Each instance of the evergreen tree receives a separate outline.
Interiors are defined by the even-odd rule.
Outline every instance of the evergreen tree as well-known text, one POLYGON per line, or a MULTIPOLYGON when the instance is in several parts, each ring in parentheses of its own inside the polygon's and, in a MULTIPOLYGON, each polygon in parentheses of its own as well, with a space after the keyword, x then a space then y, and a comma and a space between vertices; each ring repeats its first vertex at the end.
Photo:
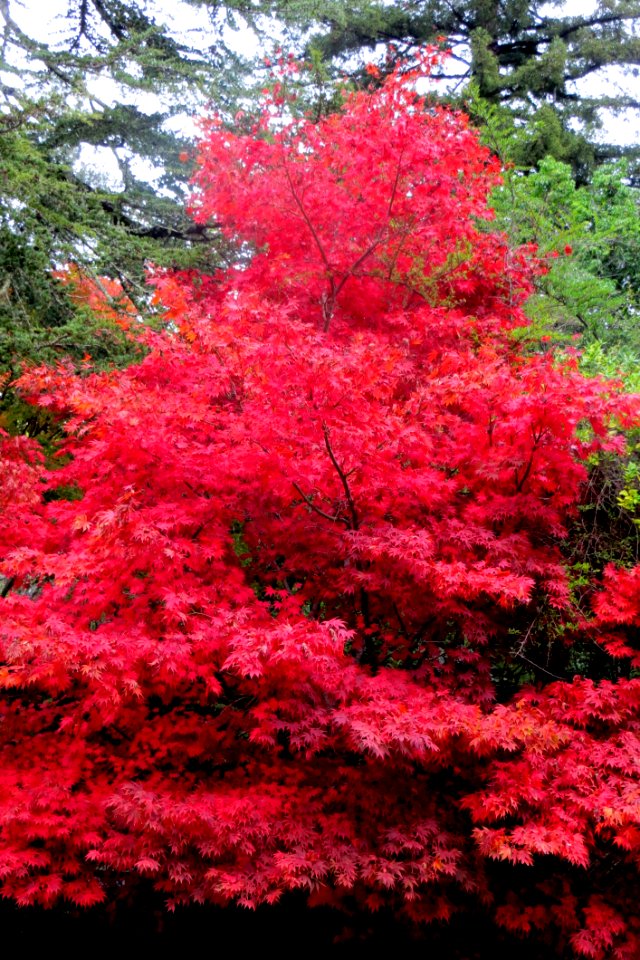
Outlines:
POLYGON ((25 10, 14 0, 0 0, 3 30, 0 57, 0 176, 2 180, 0 211, 0 370, 13 372, 22 358, 49 359, 62 354, 80 358, 89 352, 96 360, 116 361, 122 352, 111 336, 96 339, 85 314, 79 315, 56 273, 65 263, 77 263, 94 281, 100 274, 118 280, 126 296, 144 314, 150 302, 144 274, 148 263, 181 268, 214 268, 223 256, 214 228, 195 225, 185 213, 191 167, 191 141, 175 129, 176 113, 202 114, 207 99, 231 106, 238 93, 244 69, 240 60, 223 42, 221 23, 201 38, 202 50, 171 37, 162 23, 159 3, 124 4, 118 0, 69 0, 52 37, 44 40, 25 26, 25 10), (114 178, 81 163, 87 147, 110 151, 120 174, 114 178))
POLYGON ((361 62, 375 55, 381 43, 394 45, 387 66, 391 67, 414 52, 417 46, 441 37, 453 50, 453 59, 445 71, 458 92, 473 81, 482 99, 506 106, 519 120, 533 123, 529 144, 537 160, 548 154, 569 162, 585 178, 595 163, 624 154, 636 157, 638 149, 593 140, 603 118, 603 111, 639 110, 640 102, 632 83, 640 58, 640 40, 636 34, 640 19, 640 4, 635 0, 601 0, 578 13, 565 10, 565 1, 519 0, 408 0, 388 4, 385 0, 355 0, 347 5, 335 0, 283 0, 262 5, 274 9, 289 25, 294 36, 303 26, 307 51, 314 49, 342 71, 353 68, 355 53, 361 62), (622 93, 610 84, 605 94, 590 93, 582 81, 611 76, 610 70, 623 71, 622 93), (581 133, 577 135, 574 128, 577 120, 581 133))

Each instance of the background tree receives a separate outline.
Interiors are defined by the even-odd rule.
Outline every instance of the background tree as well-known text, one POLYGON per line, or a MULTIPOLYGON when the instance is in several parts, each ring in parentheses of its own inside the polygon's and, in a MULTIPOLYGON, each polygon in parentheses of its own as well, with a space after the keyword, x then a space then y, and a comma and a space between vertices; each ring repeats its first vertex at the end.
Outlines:
POLYGON ((380 44, 393 44, 389 66, 409 56, 421 44, 443 38, 453 51, 453 65, 444 70, 456 93, 473 81, 482 99, 505 106, 519 122, 528 121, 532 133, 523 144, 527 162, 538 161, 548 154, 570 163, 583 179, 594 164, 624 154, 635 157, 638 148, 594 141, 604 110, 631 110, 637 115, 640 103, 635 91, 635 71, 640 62, 640 45, 637 35, 640 6, 635 0, 607 0, 588 6, 588 10, 565 12, 563 2, 546 3, 526 0, 416 0, 389 4, 376 0, 363 0, 345 5, 333 0, 319 0, 315 4, 288 2, 267 5, 295 30, 305 28, 303 46, 316 49, 341 71, 353 69, 353 54, 369 60, 380 44), (621 91, 609 82, 606 92, 590 93, 581 82, 610 76, 610 69, 622 71, 621 91), (580 133, 574 131, 574 121, 579 123, 580 133))
POLYGON ((111 327, 98 330, 60 283, 57 271, 67 263, 77 264, 94 282, 101 275, 118 281, 124 294, 143 314, 149 311, 149 294, 145 279, 146 264, 212 268, 223 255, 216 245, 216 228, 195 225, 184 213, 190 172, 189 141, 170 125, 175 113, 202 112, 205 100, 214 99, 221 106, 232 103, 241 84, 242 62, 223 42, 222 26, 213 19, 199 49, 169 35, 157 4, 132 5, 110 0, 80 0, 63 5, 52 38, 29 32, 29 18, 17 3, 2 0, 0 14, 2 23, 0 175, 2 179, 0 226, 3 252, 0 261, 0 369, 13 373, 24 359, 65 355, 79 360, 89 352, 97 363, 119 363, 134 354, 111 327), (87 148, 97 148, 117 162, 117 175, 97 171, 81 161, 87 148))
POLYGON ((517 243, 533 243, 546 264, 546 272, 536 279, 536 293, 527 304, 527 311, 539 335, 551 334, 557 341, 569 342, 577 337, 587 359, 594 358, 595 343, 633 377, 640 343, 639 337, 637 292, 640 287, 640 222, 637 191, 629 185, 627 163, 605 164, 597 168, 587 185, 577 185, 570 166, 549 156, 542 160, 538 169, 528 173, 512 168, 505 171, 504 182, 492 195, 497 224, 517 243))
POLYGON ((24 363, 69 358, 80 368, 120 365, 140 356, 140 348, 115 321, 114 310, 95 310, 61 271, 67 263, 81 269, 80 292, 89 280, 126 319, 132 306, 148 321, 154 314, 146 281, 147 265, 211 269, 225 259, 213 225, 197 226, 184 213, 190 173, 190 141, 170 124, 176 114, 201 113, 207 100, 231 107, 242 86, 243 62, 225 44, 221 25, 213 15, 199 48, 170 34, 157 3, 124 4, 116 0, 78 0, 62 5, 48 37, 18 2, 1 0, 0 11, 2 27, 0 141, 0 372, 3 383, 0 418, 6 428, 40 435, 47 444, 52 424, 23 406, 9 385, 24 363), (96 148, 113 162, 110 174, 82 161, 87 151, 96 148))

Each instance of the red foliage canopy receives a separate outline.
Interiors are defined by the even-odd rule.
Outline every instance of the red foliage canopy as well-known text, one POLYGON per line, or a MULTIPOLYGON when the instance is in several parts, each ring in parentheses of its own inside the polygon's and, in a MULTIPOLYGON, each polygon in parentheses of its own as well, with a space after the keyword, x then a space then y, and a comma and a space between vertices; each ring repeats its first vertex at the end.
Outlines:
POLYGON ((637 422, 638 406, 614 385, 582 377, 573 361, 535 352, 517 335, 532 273, 531 251, 513 251, 481 221, 499 170, 463 116, 428 105, 415 92, 416 74, 393 75, 380 90, 353 94, 337 116, 269 128, 269 110, 253 136, 237 136, 213 120, 202 145, 196 216, 220 220, 239 251, 236 265, 214 277, 161 275, 154 281, 174 330, 147 338, 152 350, 143 362, 125 371, 78 377, 63 368, 31 370, 22 380, 23 392, 67 416, 66 465, 48 472, 24 442, 3 437, 2 571, 8 580, 0 636, 0 873, 2 893, 22 904, 95 903, 145 876, 174 903, 200 901, 256 905, 298 888, 337 904, 347 896, 373 909, 385 904, 417 921, 444 919, 478 901, 510 930, 544 930, 583 957, 638 957, 640 945, 632 887, 640 856, 640 679, 601 681, 559 672, 545 652, 553 626, 566 668, 572 647, 603 632, 613 658, 639 657, 624 628, 640 619, 636 571, 607 574, 594 621, 576 616, 562 540, 581 501, 589 457, 624 449, 612 425, 637 422), (538 684, 522 688, 522 668, 537 670, 538 684), (82 499, 62 499, 69 488, 82 490, 82 499))

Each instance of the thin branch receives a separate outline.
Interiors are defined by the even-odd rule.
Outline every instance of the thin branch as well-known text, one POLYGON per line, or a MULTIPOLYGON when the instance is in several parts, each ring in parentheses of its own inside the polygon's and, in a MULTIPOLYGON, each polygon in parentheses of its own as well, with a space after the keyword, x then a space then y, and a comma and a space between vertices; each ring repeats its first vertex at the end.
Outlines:
POLYGON ((286 160, 284 159, 283 166, 292 196, 312 236, 327 271, 329 284, 329 293, 323 294, 321 303, 324 322, 323 329, 327 333, 330 324, 337 295, 333 271, 323 246, 312 222, 306 211, 293 182, 286 160))
POLYGON ((392 601, 392 606, 395 614, 400 626, 402 635, 406 638, 409 636, 405 622, 397 605, 395 601, 392 601))
MULTIPOLYGON (((344 490, 349 509, 351 520, 346 522, 348 528, 357 531, 360 527, 360 522, 351 490, 348 481, 348 477, 353 471, 345 472, 338 462, 331 445, 329 428, 324 421, 322 427, 326 448, 333 466, 339 477, 344 490)), ((375 667, 377 659, 375 644, 372 637, 365 636, 363 649, 360 661, 369 663, 375 667)), ((360 589, 360 608, 365 625, 368 629, 371 624, 370 604, 368 591, 363 585, 360 589)), ((363 564, 359 559, 356 563, 356 568, 359 572, 364 573, 363 564)))
MULTIPOLYGON (((561 38, 564 38, 586 27, 604 25, 608 23, 615 23, 624 21, 637 19, 637 13, 633 14, 618 14, 612 13, 602 15, 578 19, 577 21, 567 25, 564 29, 556 33, 551 25, 550 33, 561 38)), ((545 25, 533 28, 538 30, 543 29, 545 25)))
POLYGON ((99 16, 115 37, 122 42, 126 40, 127 36, 126 32, 118 22, 112 17, 111 17, 102 0, 92 0, 92 4, 99 16))
POLYGON ((558 675, 550 671, 531 660, 522 653, 519 653, 515 655, 537 669, 554 679, 560 681, 566 680, 566 678, 558 675))
POLYGON ((328 453, 332 463, 339 477, 345 493, 351 516, 351 529, 358 530, 360 525, 355 503, 348 482, 347 476, 337 460, 331 446, 330 439, 330 432, 328 426, 323 422, 322 426, 325 444, 328 453))
MULTIPOLYGON (((13 35, 23 48, 34 54, 37 58, 43 62, 48 70, 75 92, 89 96, 86 86, 76 77, 69 76, 59 66, 47 45, 36 41, 23 32, 14 20, 10 16, 8 0, 0 0, 0 15, 3 19, 5 24, 5 42, 9 42, 9 35, 13 35)), ((108 110, 108 105, 93 95, 92 99, 104 110, 108 110)))
POLYGON ((396 194, 399 182, 402 162, 406 147, 407 146, 403 145, 399 157, 395 176, 387 211, 387 217, 391 218, 392 209, 396 194))
POLYGON ((38 342, 37 347, 38 351, 46 349, 55 349, 64 346, 73 342, 72 338, 66 335, 44 342, 38 342))
MULTIPOLYGON (((331 296, 331 306, 333 312, 333 306, 337 297, 343 288, 348 279, 353 276, 358 267, 362 264, 381 243, 384 237, 384 230, 379 233, 377 237, 361 255, 357 259, 344 275, 336 288, 335 284, 331 296)), ((326 320, 324 331, 328 331, 328 323, 326 320)))
POLYGON ((307 226, 311 233, 326 268, 330 275, 331 281, 333 284, 332 269, 323 246, 315 229, 304 207, 292 180, 286 160, 283 165, 292 196, 307 226))
POLYGON ((4 598, 8 595, 12 588, 15 582, 15 577, 11 576, 7 577, 3 576, 0 576, 0 597, 4 598))
POLYGON ((461 23, 466 27, 470 29, 473 27, 473 22, 465 17, 463 11, 458 8, 452 3, 448 0, 444 0, 445 5, 457 19, 461 23))
POLYGON ((418 644, 427 643, 440 643, 440 640, 425 640, 424 635, 429 627, 438 619, 433 615, 429 615, 420 625, 411 639, 412 648, 418 644))
POLYGON ((292 481, 293 486, 310 508, 320 516, 333 522, 342 522, 348 527, 350 526, 349 521, 344 517, 338 516, 340 515, 333 516, 324 511, 315 504, 311 497, 304 493, 296 482, 292 481))

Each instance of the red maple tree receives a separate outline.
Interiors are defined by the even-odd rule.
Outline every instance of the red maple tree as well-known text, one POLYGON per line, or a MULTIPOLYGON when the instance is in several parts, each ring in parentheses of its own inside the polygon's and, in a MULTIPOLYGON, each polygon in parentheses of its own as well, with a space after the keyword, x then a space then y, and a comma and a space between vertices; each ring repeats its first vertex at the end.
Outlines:
POLYGON ((146 877, 173 904, 200 901, 257 905, 301 888, 315 901, 389 907, 419 924, 480 904, 503 927, 524 934, 536 930, 585 957, 638 957, 640 938, 633 893, 640 853, 640 680, 557 675, 551 650, 603 641, 614 663, 639 662, 633 633, 640 619, 636 571, 607 570, 591 615, 576 611, 563 545, 582 498, 590 459, 623 453, 621 428, 638 422, 638 404, 613 384, 581 376, 574 358, 538 352, 519 334, 535 265, 530 250, 515 251, 487 227, 487 196, 500 171, 462 115, 426 103, 414 90, 433 53, 416 72, 397 72, 380 88, 350 95, 340 113, 314 124, 304 119, 273 125, 271 105, 251 136, 234 135, 217 119, 209 123, 201 148, 195 216, 216 219, 237 248, 236 264, 212 277, 160 274, 153 281, 171 322, 166 334, 147 334, 148 357, 128 370, 79 377, 65 368, 29 370, 20 383, 25 394, 67 417, 63 467, 48 472, 28 442, 1 437, 4 506, 0 542, 6 584, 0 640, 0 891, 20 904, 97 903, 146 877), (532 669, 537 682, 522 687, 521 666, 532 669), (56 495, 69 487, 83 492, 81 500, 56 495))

